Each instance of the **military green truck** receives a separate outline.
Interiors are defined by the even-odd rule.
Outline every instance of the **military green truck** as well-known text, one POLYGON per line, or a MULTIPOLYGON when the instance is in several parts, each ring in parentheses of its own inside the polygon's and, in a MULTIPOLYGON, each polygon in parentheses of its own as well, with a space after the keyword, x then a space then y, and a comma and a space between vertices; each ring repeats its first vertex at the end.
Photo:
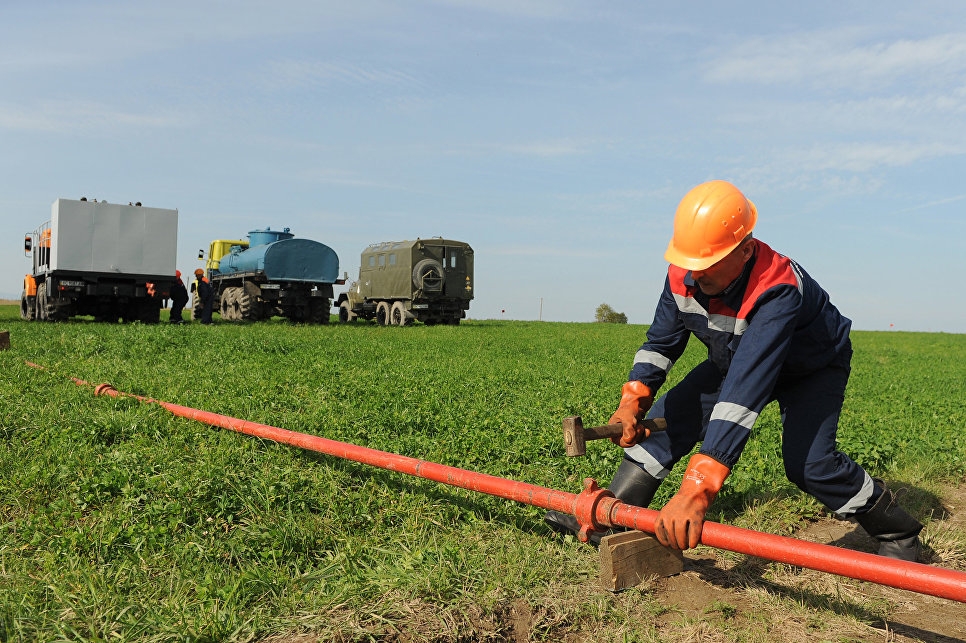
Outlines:
POLYGON ((350 284, 347 292, 340 294, 337 301, 340 321, 346 323, 357 319, 374 320, 381 325, 404 326, 418 320, 426 325, 443 324, 458 325, 465 316, 473 296, 473 249, 465 242, 434 237, 412 241, 385 242, 371 245, 362 252, 358 280, 350 284))

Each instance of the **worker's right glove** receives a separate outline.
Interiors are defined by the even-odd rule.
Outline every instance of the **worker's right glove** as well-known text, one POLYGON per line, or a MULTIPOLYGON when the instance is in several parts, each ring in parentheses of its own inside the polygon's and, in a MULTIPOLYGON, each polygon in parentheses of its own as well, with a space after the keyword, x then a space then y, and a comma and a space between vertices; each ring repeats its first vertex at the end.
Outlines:
POLYGON ((654 400, 653 395, 649 387, 640 381, 633 380, 625 383, 622 388, 622 395, 618 408, 611 417, 609 423, 614 424, 620 423, 623 427, 623 435, 619 438, 611 438, 611 441, 625 448, 631 447, 650 436, 650 431, 640 424, 640 420, 644 419, 646 413, 650 408, 654 400))

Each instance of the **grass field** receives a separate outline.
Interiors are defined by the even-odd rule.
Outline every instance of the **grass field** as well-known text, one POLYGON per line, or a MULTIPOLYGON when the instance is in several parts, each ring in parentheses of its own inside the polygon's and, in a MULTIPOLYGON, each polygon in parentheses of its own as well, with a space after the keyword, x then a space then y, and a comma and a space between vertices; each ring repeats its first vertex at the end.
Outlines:
MULTIPOLYGON (((0 641, 68 640, 75 641, 317 641, 769 641, 791 614, 800 627, 783 632, 784 640, 919 640, 861 636, 894 615, 894 602, 847 584, 801 586, 786 565, 768 565, 753 608, 724 603, 696 614, 677 610, 650 585, 613 595, 596 587, 597 556, 593 549, 548 533, 536 508, 212 428, 131 399, 97 397, 70 377, 196 408, 575 493, 587 475, 607 484, 623 453, 608 442, 591 443, 585 458, 566 458, 560 434, 561 418, 580 414, 587 425, 606 423, 646 328, 626 325, 472 321, 457 327, 298 326, 283 322, 175 326, 20 322, 16 306, 0 306, 0 329, 10 331, 11 349, 1 353, 0 434, 0 641)), ((966 528, 936 518, 946 491, 962 483, 966 467, 966 335, 855 332, 853 374, 840 431, 840 447, 877 475, 906 490, 904 503, 928 525, 923 538, 934 563, 966 570, 966 528)), ((781 468, 778 412, 770 406, 708 518, 775 533, 793 534, 824 517, 822 508, 785 481, 781 468)), ((671 384, 705 355, 693 344, 672 373, 671 384)), ((677 488, 681 473, 677 467, 654 503, 667 499, 677 488)), ((963 606, 946 602, 952 616, 963 606)))

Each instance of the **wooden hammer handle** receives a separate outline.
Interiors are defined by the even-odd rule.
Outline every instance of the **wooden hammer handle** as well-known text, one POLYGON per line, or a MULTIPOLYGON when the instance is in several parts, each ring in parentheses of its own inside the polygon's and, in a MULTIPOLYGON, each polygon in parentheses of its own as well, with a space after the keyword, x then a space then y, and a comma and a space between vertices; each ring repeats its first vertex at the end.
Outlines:
MULTIPOLYGON (((620 423, 594 427, 584 427, 584 440, 587 441, 604 438, 621 437, 623 433, 623 427, 620 423)), ((664 418, 649 418, 640 421, 640 423, 651 432, 658 432, 666 430, 667 425, 664 418)))

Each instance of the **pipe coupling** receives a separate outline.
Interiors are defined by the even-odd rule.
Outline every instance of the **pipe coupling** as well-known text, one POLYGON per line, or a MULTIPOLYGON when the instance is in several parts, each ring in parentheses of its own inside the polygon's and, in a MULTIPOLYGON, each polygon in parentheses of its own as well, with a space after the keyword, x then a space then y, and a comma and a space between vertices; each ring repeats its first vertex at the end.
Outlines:
POLYGON ((94 390, 94 396, 109 395, 115 398, 118 394, 117 389, 111 385, 107 383, 103 383, 96 386, 94 390))
POLYGON ((619 502, 608 489, 601 488, 593 478, 585 478, 583 491, 576 496, 574 514, 580 526, 577 536, 581 542, 588 542, 591 531, 604 531, 613 526, 606 522, 602 522, 597 519, 598 515, 609 516, 613 505, 619 502))

